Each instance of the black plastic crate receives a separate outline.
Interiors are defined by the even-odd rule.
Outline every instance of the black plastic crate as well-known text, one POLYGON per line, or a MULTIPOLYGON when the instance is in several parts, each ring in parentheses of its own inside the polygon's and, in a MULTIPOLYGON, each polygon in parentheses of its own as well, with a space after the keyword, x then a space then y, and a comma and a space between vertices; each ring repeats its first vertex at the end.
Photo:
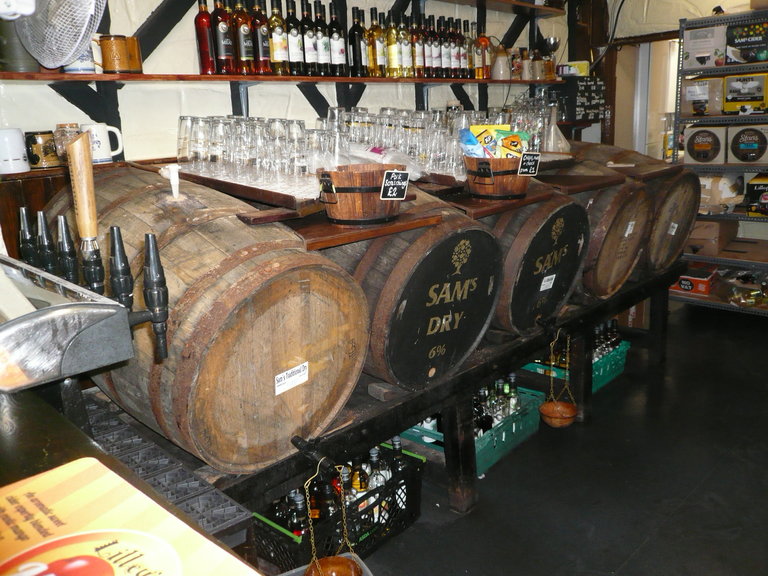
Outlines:
POLYGON ((182 500, 196 496, 214 488, 211 484, 203 480, 191 472, 183 468, 176 468, 152 475, 145 478, 146 482, 150 485, 163 496, 172 503, 176 503, 182 500))
MULTIPOLYGON (((393 471, 393 476, 384 486, 368 491, 347 508, 347 527, 349 540, 353 545, 355 553, 363 557, 375 550, 386 539, 403 531, 419 517, 421 501, 421 485, 425 458, 411 452, 403 451, 407 458, 407 464, 402 472, 393 471)), ((309 563, 312 557, 310 534, 298 536, 259 513, 253 513, 254 519, 249 542, 259 557, 276 566, 282 571, 288 571, 309 563)), ((342 531, 342 513, 340 509, 331 517, 322 521, 312 521, 318 558, 336 554, 339 548, 342 531)))
POLYGON ((152 444, 135 451, 125 453, 118 456, 118 458, 141 477, 144 478, 150 475, 173 468, 181 467, 181 462, 172 457, 157 445, 152 444))
POLYGON ((244 543, 246 530, 251 520, 251 512, 221 492, 215 489, 175 503, 176 505, 198 523, 205 532, 216 537, 230 547, 244 543))
POLYGON ((94 438, 104 451, 110 454, 118 457, 127 453, 151 446, 152 444, 139 435, 135 428, 127 424, 125 424, 106 431, 94 434, 94 438))

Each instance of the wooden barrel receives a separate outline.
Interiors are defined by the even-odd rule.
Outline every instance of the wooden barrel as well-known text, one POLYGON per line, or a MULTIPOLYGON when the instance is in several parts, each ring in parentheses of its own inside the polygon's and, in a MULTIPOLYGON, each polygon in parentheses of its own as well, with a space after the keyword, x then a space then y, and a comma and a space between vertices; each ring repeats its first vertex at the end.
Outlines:
POLYGON ((623 174, 644 184, 651 200, 653 213, 652 223, 648 235, 647 246, 642 259, 643 265, 654 272, 666 269, 674 263, 682 254, 697 217, 701 196, 701 188, 698 175, 692 171, 637 152, 603 144, 573 143, 573 150, 576 157, 588 163, 594 168, 601 163, 603 170, 608 162, 632 165, 625 168, 619 168, 623 174))
MULTIPOLYGON (((153 342, 149 325, 135 330, 136 358, 96 378, 98 385, 130 414, 215 468, 228 473, 250 473, 292 454, 291 436, 313 437, 326 428, 343 406, 361 374, 368 335, 367 308, 362 290, 347 273, 321 255, 305 251, 302 239, 279 223, 249 227, 237 220, 236 213, 253 210, 248 204, 201 186, 182 181, 180 199, 172 199, 168 182, 155 174, 127 167, 96 174, 97 207, 104 260, 110 242, 104 236, 110 225, 120 226, 135 280, 136 309, 143 309, 142 276, 144 233, 156 233, 169 291, 168 358, 160 364, 153 361, 153 342)), ((65 213, 71 218, 71 195, 66 191, 53 199, 47 210, 49 219, 65 213)))
POLYGON ((503 275, 499 300, 494 313, 493 323, 496 327, 521 334, 537 327, 540 321, 556 316, 570 295, 579 276, 589 237, 589 224, 586 210, 579 204, 562 195, 555 195, 551 199, 485 218, 481 220, 493 228, 493 233, 498 239, 503 253, 503 275))
POLYGON ((369 241, 324 250, 323 254, 341 265, 359 281, 368 300, 371 320, 371 337, 365 371, 384 380, 417 390, 453 373, 477 346, 488 326, 498 295, 501 256, 498 244, 489 229, 442 202, 417 192, 417 199, 403 206, 405 213, 442 214, 442 221, 437 225, 399 233, 369 241))
POLYGON ((581 289, 585 294, 600 299, 608 298, 620 289, 633 272, 647 244, 647 232, 651 224, 652 216, 651 204, 643 186, 632 181, 625 184, 571 195, 571 197, 585 207, 589 216, 591 235, 585 259, 581 283, 581 289))

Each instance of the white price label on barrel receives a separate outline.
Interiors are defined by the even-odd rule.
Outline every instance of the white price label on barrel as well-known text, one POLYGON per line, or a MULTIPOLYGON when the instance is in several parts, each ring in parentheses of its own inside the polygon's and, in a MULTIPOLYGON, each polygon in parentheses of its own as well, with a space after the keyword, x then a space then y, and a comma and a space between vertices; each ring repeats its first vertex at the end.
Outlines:
POLYGON ((275 376, 275 396, 279 395, 309 380, 309 366, 307 361, 275 376))
POLYGON ((406 196, 409 180, 409 173, 406 171, 390 170, 384 173, 380 195, 380 200, 404 200, 406 196))

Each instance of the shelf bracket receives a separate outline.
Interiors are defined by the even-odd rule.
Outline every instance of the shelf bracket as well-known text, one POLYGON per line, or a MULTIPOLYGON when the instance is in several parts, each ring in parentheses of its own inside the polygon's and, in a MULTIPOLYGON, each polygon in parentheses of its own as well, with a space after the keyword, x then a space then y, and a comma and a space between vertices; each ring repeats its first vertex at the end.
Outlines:
POLYGON ((531 18, 529 15, 521 14, 517 14, 514 20, 507 31, 501 39, 501 44, 507 47, 513 46, 527 25, 528 26, 531 22, 531 18))
POLYGON ((429 109, 429 85, 422 83, 415 83, 414 87, 415 91, 415 109, 418 111, 424 111, 429 109))
POLYGON ((134 34, 138 38, 143 59, 147 59, 178 23, 182 21, 189 9, 195 4, 195 0, 162 0, 149 16, 138 28, 134 34))
POLYGON ((357 106, 367 86, 366 84, 352 84, 344 82, 337 82, 336 85, 337 105, 347 110, 357 106))
POLYGON ((246 81, 229 81, 232 115, 249 117, 249 107, 248 88, 255 83, 246 81))
MULTIPOLYGON (((125 84, 121 82, 111 81, 95 81, 96 90, 86 83, 75 81, 51 82, 50 88, 72 104, 81 110, 96 122, 103 122, 122 131, 122 126, 117 93, 125 84)), ((124 160, 124 153, 115 156, 114 159, 120 161, 124 160)))

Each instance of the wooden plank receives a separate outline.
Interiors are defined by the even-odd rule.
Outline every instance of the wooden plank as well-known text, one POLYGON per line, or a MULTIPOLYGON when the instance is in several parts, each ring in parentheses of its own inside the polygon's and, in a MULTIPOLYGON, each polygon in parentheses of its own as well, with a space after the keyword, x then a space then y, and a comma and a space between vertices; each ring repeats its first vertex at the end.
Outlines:
POLYGON ((608 165, 608 167, 627 176, 644 182, 650 180, 658 178, 665 178, 673 176, 677 174, 683 170, 683 165, 660 163, 658 164, 650 164, 630 166, 614 165, 608 165))
POLYGON ((607 175, 586 175, 564 174, 549 174, 536 176, 536 180, 555 188, 562 193, 567 194, 573 194, 587 191, 591 191, 623 184, 626 178, 623 174, 607 175))
POLYGON ((545 201, 551 198, 556 192, 553 188, 532 180, 529 186, 525 197, 521 199, 495 200, 474 197, 465 192, 443 198, 455 207, 465 212, 470 218, 477 219, 519 208, 531 204, 545 201))
POLYGON ((380 224, 368 225, 343 225, 331 223, 324 214, 317 214, 298 220, 285 222, 293 229, 304 238, 308 250, 317 250, 375 238, 404 231, 438 224, 443 218, 439 215, 430 215, 426 216, 407 214, 402 214, 394 221, 380 224))
POLYGON ((283 221, 302 217, 297 211, 285 208, 275 208, 264 210, 257 210, 250 212, 237 214, 238 219, 249 225, 255 225, 267 223, 283 221))

